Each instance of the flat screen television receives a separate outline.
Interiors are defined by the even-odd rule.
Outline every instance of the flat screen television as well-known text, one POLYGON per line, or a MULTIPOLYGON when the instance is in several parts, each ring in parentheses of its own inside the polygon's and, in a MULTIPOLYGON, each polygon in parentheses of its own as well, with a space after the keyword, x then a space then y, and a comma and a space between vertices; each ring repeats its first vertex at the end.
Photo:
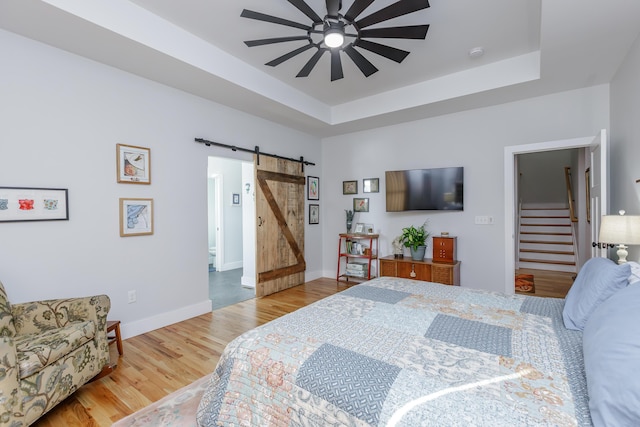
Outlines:
POLYGON ((463 211, 463 167, 449 167, 443 168, 419 169, 385 172, 386 200, 386 212, 392 212, 419 210, 440 210, 463 211))

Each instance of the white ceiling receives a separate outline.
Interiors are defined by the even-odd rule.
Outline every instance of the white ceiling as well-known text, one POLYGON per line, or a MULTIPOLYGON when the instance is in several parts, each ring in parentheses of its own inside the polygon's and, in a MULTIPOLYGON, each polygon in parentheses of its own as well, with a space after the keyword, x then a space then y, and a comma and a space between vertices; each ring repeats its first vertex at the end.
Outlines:
MULTIPOLYGON (((0 0, 0 27, 86 57, 273 121, 320 136, 349 132, 566 90, 609 82, 640 31, 640 1, 629 0, 431 0, 429 8, 382 23, 376 27, 430 24, 426 40, 385 39, 375 41, 411 52, 401 65, 365 50, 360 50, 380 71, 366 78, 346 55, 341 55, 345 78, 330 82, 329 55, 324 55, 308 78, 294 77, 314 52, 309 50, 276 67, 262 65, 306 43, 290 42, 249 48, 242 41, 305 34, 302 30, 240 17, 241 10, 248 9, 306 24, 310 20, 286 0, 92 0, 0 0), (485 55, 473 59, 467 54, 473 47, 484 47, 485 55)), ((389 5, 396 0, 376 0, 360 17, 389 5)), ((326 9, 324 0, 305 0, 321 17, 326 9)), ((343 14, 353 1, 344 0, 343 14)))

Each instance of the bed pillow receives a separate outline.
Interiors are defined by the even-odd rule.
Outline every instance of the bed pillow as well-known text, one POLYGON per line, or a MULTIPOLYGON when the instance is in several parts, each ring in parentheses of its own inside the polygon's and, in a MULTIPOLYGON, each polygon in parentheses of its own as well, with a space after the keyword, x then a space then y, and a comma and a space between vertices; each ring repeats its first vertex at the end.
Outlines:
POLYGON ((636 262, 627 262, 630 267, 630 274, 628 279, 628 283, 631 284, 635 283, 640 281, 640 265, 636 262))
POLYGON ((613 425, 618 426, 640 426, 640 363, 640 341, 638 330, 640 323, 640 285, 634 285, 625 288, 616 293, 597 307, 587 322, 583 332, 583 340, 584 360, 591 415, 595 426, 613 425))
POLYGON ((566 328, 574 330, 583 330, 586 322, 595 308, 618 290, 627 286, 631 268, 626 264, 618 265, 609 259, 597 257, 588 260, 583 266, 565 298, 565 304, 563 310, 563 320, 566 328))

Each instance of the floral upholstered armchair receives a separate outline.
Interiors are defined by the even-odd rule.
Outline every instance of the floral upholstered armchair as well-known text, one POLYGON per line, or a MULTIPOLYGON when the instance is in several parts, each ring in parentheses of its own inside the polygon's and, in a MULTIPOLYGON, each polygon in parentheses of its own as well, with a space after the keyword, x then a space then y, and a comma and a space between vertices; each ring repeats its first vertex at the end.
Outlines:
POLYGON ((0 281, 0 425, 19 426, 28 426, 102 371, 103 367, 109 364, 109 352, 106 330, 107 315, 110 308, 110 300, 106 295, 78 298, 42 301, 10 305, 4 287, 0 281))

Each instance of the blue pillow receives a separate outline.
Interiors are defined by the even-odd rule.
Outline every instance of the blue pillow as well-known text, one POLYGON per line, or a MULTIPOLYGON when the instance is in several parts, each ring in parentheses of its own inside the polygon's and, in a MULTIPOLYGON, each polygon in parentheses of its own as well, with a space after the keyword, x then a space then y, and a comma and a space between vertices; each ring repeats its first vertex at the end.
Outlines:
POLYGON ((638 329, 640 322, 640 283, 635 283, 618 292, 597 307, 587 322, 583 332, 583 343, 585 370, 589 397, 589 406, 594 426, 640 426, 640 336, 638 329))
POLYGON ((586 322, 595 308, 618 290, 627 286, 631 268, 626 264, 618 265, 609 259, 597 257, 588 260, 581 269, 574 283, 571 287, 565 299, 565 304, 563 310, 563 320, 566 328, 574 330, 583 330, 586 322))

